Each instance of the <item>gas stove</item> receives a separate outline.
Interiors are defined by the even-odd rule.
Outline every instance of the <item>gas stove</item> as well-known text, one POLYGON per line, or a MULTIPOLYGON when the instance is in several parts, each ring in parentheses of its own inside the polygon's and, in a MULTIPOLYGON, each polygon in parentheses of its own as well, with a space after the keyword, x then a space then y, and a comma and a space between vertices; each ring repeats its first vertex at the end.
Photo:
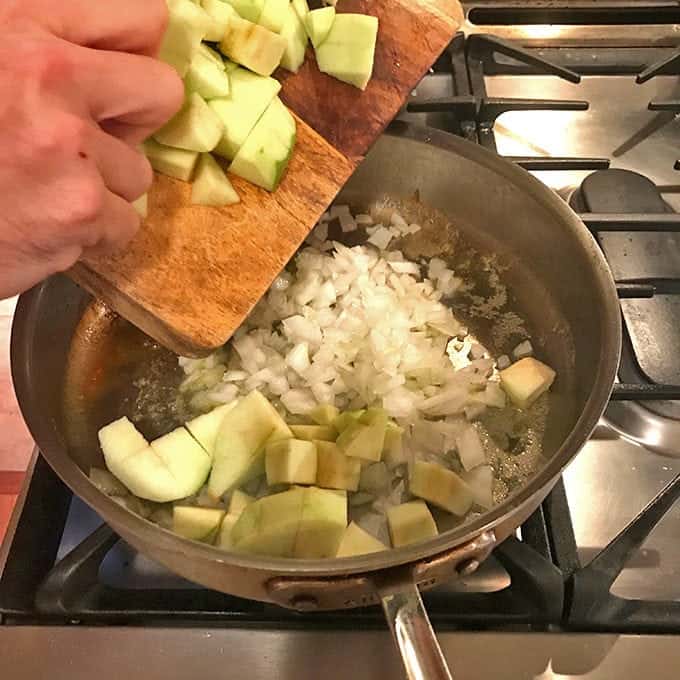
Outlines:
MULTIPOLYGON (((617 282, 625 328, 619 381, 601 424, 537 512, 474 573, 423 595, 453 673, 470 678, 638 677, 642 668, 655 678, 676 678, 680 662, 680 570, 680 363, 680 193, 680 124, 680 5, 669 2, 486 2, 466 4, 467 23, 416 90, 399 118, 454 133, 493 150, 535 174, 580 213, 605 252, 617 282)), ((293 677, 399 678, 403 672, 378 608, 309 614, 298 613, 205 590, 168 573, 118 540, 96 514, 71 494, 36 453, 0 556, 0 658, 11 680, 43 677, 46 669, 71 677, 181 678, 222 673, 252 678, 293 677)))

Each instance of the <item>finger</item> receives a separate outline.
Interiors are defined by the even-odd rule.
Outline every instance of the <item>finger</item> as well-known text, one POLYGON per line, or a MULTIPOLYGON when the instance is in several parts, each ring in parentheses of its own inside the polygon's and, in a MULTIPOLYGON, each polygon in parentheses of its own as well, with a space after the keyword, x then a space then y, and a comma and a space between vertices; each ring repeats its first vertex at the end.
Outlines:
POLYGON ((60 37, 76 44, 99 49, 150 55, 157 55, 167 24, 168 12, 165 0, 118 0, 114 2, 98 0, 62 0, 58 2, 51 0, 33 0, 29 5, 28 9, 36 20, 60 37))
POLYGON ((130 242, 140 227, 141 218, 131 203, 108 190, 103 195, 101 208, 97 217, 89 223, 87 227, 90 237, 83 243, 87 254, 103 254, 122 249, 130 242))
POLYGON ((150 164, 144 155, 137 150, 119 139, 113 137, 97 127, 93 126, 92 136, 87 145, 88 153, 96 165, 101 175, 105 185, 111 192, 130 202, 135 200, 148 191, 153 179, 153 174, 150 164))
POLYGON ((133 147, 137 147, 151 135, 156 130, 150 130, 146 127, 142 128, 124 123, 114 120, 107 120, 100 123, 100 128, 109 135, 114 137, 133 147))
POLYGON ((85 97, 90 114, 97 122, 113 120, 138 128, 147 136, 159 128, 179 110, 184 98, 184 89, 182 81, 172 67, 149 57, 75 47, 73 55, 74 68, 72 72, 81 95, 85 97))

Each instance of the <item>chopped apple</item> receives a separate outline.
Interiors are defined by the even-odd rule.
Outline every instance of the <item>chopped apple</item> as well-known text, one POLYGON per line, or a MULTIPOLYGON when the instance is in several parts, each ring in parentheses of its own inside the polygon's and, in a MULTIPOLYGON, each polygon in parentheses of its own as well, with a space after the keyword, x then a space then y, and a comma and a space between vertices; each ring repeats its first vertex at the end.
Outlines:
POLYGON ((335 19, 336 13, 335 8, 331 6, 310 11, 306 16, 305 25, 308 34, 314 48, 318 48, 326 39, 330 32, 335 19))
POLYGON ((226 73, 222 64, 218 64, 212 59, 206 56, 202 52, 197 52, 191 63, 184 79, 185 87, 187 92, 195 92, 207 100, 220 97, 226 97, 230 91, 230 83, 228 74, 226 73))
POLYGON ((409 483, 409 488, 412 494, 424 499, 441 508, 458 516, 464 516, 472 505, 473 499, 472 492, 466 483, 455 473, 435 463, 431 463, 420 460, 416 460, 413 465, 409 483))
POLYGON ((223 518, 218 535, 217 536, 216 545, 221 548, 226 550, 230 550, 233 548, 232 533, 234 526, 238 520, 238 516, 228 513, 223 518))
POLYGON ((299 439, 310 441, 319 440, 321 441, 334 442, 337 437, 337 432, 332 426, 310 425, 291 425, 290 428, 294 435, 299 439))
POLYGON ((286 41, 286 48, 282 57, 280 66, 291 72, 297 73, 305 58, 305 54, 308 40, 304 24, 300 19, 292 4, 287 6, 287 13, 280 34, 282 38, 286 41))
POLYGON ((201 0, 202 9, 211 17, 210 27, 205 37, 205 40, 216 42, 220 41, 224 35, 228 27, 230 21, 236 14, 235 9, 228 3, 222 0, 201 0))
POLYGON ((388 549, 384 544, 360 527, 355 522, 351 522, 346 529, 341 540, 336 557, 347 557, 373 553, 382 551, 388 549))
POLYGON ((255 475, 263 468, 264 446, 267 441, 285 437, 292 438, 292 433, 281 417, 266 399, 256 390, 245 397, 224 417, 217 436, 213 466, 208 484, 209 492, 216 499, 255 475))
POLYGON ((134 495, 144 499, 159 502, 166 502, 186 497, 196 493, 203 484, 210 470, 210 457, 183 427, 178 429, 151 443, 151 445, 124 456, 120 455, 118 450, 110 451, 110 444, 105 440, 111 431, 105 436, 103 448, 108 468, 124 485, 134 495))
POLYGON ((212 543, 222 523, 225 512, 221 509, 192 506, 186 506, 176 505, 173 509, 173 516, 172 531, 177 534, 183 537, 208 543, 212 543))
POLYGON ((527 408, 533 404, 540 395, 549 390, 556 376, 555 371, 545 364, 532 357, 525 357, 500 372, 501 386, 512 402, 521 409, 527 408))
POLYGON ((253 23, 257 23, 261 14, 264 4, 264 0, 226 0, 236 11, 241 17, 253 23))
POLYGON ((240 490, 236 489, 231 496, 228 508, 228 514, 238 517, 246 507, 256 501, 253 497, 240 490))
POLYGON ((361 416, 365 413, 365 409, 361 409, 359 410, 349 411, 342 413, 335 418, 332 425, 340 432, 341 432, 351 425, 360 420, 361 416))
POLYGON ((340 411, 334 406, 327 404, 320 404, 307 414, 317 425, 326 426, 332 426, 340 411))
POLYGON ((239 400, 234 400, 233 402, 217 407, 208 413, 204 414, 193 419, 185 424, 190 433, 210 456, 214 457, 216 442, 220 426, 224 418, 237 404, 239 400))
POLYGON ((347 499, 345 493, 314 487, 310 487, 304 490, 304 498, 299 528, 295 539, 294 556, 300 558, 326 558, 335 556, 347 525, 347 499))
POLYGON ((352 423, 343 430, 337 440, 337 445, 346 455, 376 462, 381 460, 387 424, 387 415, 382 409, 370 409, 361 415, 359 421, 352 423))
POLYGON ((261 75, 268 76, 279 66, 286 47, 286 41, 279 35, 259 25, 235 16, 230 22, 220 44, 221 51, 232 60, 261 75))
POLYGON ((201 44, 196 52, 196 55, 200 55, 212 61, 219 67, 223 70, 226 70, 226 65, 221 55, 210 47, 204 43, 201 44))
POLYGON ((215 149, 215 153, 228 159, 233 159, 262 115, 267 109, 274 98, 281 89, 281 85, 277 80, 251 73, 245 69, 237 67, 230 72, 231 89, 229 97, 210 100, 209 105, 220 118, 224 126, 224 132, 222 138, 215 149))
POLYGON ((231 531, 231 538, 235 550, 277 557, 292 557, 301 520, 306 489, 299 487, 284 492, 261 498, 245 508, 231 531))
POLYGON ((212 151, 217 145, 222 137, 224 130, 224 126, 221 120, 208 105, 201 96, 193 91, 188 97, 182 109, 162 128, 154 134, 154 139, 161 144, 190 151, 205 152, 212 151))
POLYGON ((265 467, 268 485, 282 484, 314 484, 317 476, 317 453, 316 446, 312 442, 299 439, 286 439, 267 444, 265 451, 265 467))
POLYGON ((112 465, 148 447, 148 442, 130 421, 125 416, 105 426, 98 431, 98 436, 107 466, 110 470, 112 465))
POLYGON ((199 156, 198 152, 174 148, 162 145, 152 139, 147 139, 143 146, 144 152, 154 170, 162 174, 185 181, 189 181, 193 175, 199 156))
POLYGON ((294 118, 279 98, 275 97, 265 112, 252 130, 234 158, 229 168, 231 172, 269 191, 274 191, 283 178, 295 145, 296 135, 296 124, 294 118))
POLYGON ((265 0, 260 16, 257 22, 258 24, 275 33, 281 33, 288 12, 289 4, 289 0, 265 0))
POLYGON ((411 544, 416 542, 423 541, 438 535, 438 531, 433 518, 426 504, 422 501, 412 501, 387 509, 387 518, 392 544, 396 548, 411 544))
POLYGON ((180 77, 184 77, 196 51, 210 29, 211 19, 200 7, 188 0, 168 0, 168 24, 160 47, 159 58, 174 67, 178 72, 180 77))
POLYGON ((307 0, 292 0, 291 5, 296 13, 299 19, 303 22, 306 20, 306 16, 310 11, 307 0))
POLYGON ((217 207, 239 203, 240 199, 236 191, 224 171, 213 157, 209 154, 203 154, 199 161, 192 187, 191 198, 192 204, 199 205, 217 207))
POLYGON ((335 443, 323 441, 316 441, 317 455, 317 485, 324 488, 339 489, 350 491, 357 491, 361 472, 361 459, 347 456, 339 449, 335 443))
POLYGON ((359 14, 344 13, 336 15, 326 39, 316 49, 316 57, 319 70, 363 90, 365 89, 372 75, 375 50, 378 28, 378 21, 376 17, 359 14))
POLYGON ((383 449, 383 459, 390 469, 404 463, 407 462, 404 452, 403 445, 403 429, 392 421, 388 421, 386 428, 383 449))

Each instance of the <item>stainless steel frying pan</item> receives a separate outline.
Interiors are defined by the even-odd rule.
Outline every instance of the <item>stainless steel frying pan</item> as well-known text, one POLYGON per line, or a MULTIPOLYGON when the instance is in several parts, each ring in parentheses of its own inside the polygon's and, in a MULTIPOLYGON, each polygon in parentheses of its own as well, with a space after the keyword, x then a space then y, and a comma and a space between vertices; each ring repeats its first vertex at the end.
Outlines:
MULTIPOLYGON (((517 489, 498 507, 429 541, 396 550, 340 560, 309 561, 266 558, 223 552, 211 546, 185 540, 133 514, 97 490, 86 477, 91 465, 102 465, 95 435, 98 426, 143 404, 145 395, 129 395, 130 377, 147 375, 160 403, 165 388, 169 395, 177 381, 176 363, 168 354, 99 304, 92 305, 86 295, 63 277, 54 277, 20 297, 11 337, 13 375, 21 410, 42 453, 62 479, 133 547, 187 578, 216 590, 305 610, 343 608, 382 602, 410 678, 450 678, 417 592, 475 568, 497 544, 513 532, 541 503, 567 464, 587 440, 607 403, 618 365, 621 331, 617 296, 607 265, 589 232, 564 202, 524 171, 482 148, 445 134, 397 123, 380 139, 341 195, 344 201, 363 206, 379 195, 406 197, 418 192, 421 203, 447 216, 460 232, 481 251, 495 253, 505 268, 504 279, 514 297, 512 304, 529 324, 538 353, 558 371, 544 443, 545 462, 528 483, 517 489)), ((154 426, 171 425, 172 414, 155 413, 154 426)))

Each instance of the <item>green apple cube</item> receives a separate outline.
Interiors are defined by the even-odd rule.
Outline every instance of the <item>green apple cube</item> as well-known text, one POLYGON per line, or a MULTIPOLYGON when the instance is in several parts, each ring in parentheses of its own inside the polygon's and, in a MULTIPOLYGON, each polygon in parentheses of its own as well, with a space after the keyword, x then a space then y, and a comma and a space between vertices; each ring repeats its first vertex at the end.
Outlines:
POLYGON ((283 27, 288 12, 289 4, 289 0, 265 0, 261 14, 257 21, 258 24, 275 33, 280 33, 283 27))
POLYGON ((210 459, 208 455, 183 427, 147 445, 143 438, 125 418, 100 429, 99 436, 108 469, 134 495, 144 499, 159 502, 167 502, 193 495, 203 484, 210 468, 210 459))
POLYGON ((143 194, 141 197, 132 202, 132 205, 142 219, 146 219, 148 215, 148 194, 143 194))
POLYGON ((171 432, 151 442, 150 446, 153 451, 165 464, 170 473, 176 478, 177 482, 185 491, 181 497, 186 497, 196 493, 205 482, 211 469, 211 457, 184 427, 179 427, 171 432))
POLYGON ((304 23, 307 15, 310 11, 307 0, 292 0, 291 5, 296 13, 299 19, 304 23))
POLYGON ((154 170, 162 174, 184 181, 189 181, 193 175, 199 156, 198 152, 174 148, 162 145, 152 139, 148 139, 144 142, 143 149, 145 154, 154 170))
POLYGON ((397 548, 431 538, 439 534, 433 518, 426 504, 422 501, 412 501, 388 508, 387 513, 388 526, 393 547, 397 548))
POLYGON ((326 39, 330 32, 336 16, 336 12, 334 7, 330 6, 319 9, 316 9, 309 12, 306 17, 305 24, 306 29, 314 48, 318 48, 326 39))
POLYGON ((229 97, 216 99, 209 102, 211 108, 221 120, 224 126, 223 136, 213 152, 230 160, 234 158, 252 130, 281 88, 280 83, 275 79, 258 75, 241 68, 235 68, 229 73, 231 88, 229 97))
POLYGON ((221 0, 201 0, 202 7, 211 19, 211 23, 204 40, 216 42, 220 41, 224 35, 231 19, 236 15, 235 9, 228 3, 221 0))
POLYGON ((525 357, 500 372, 501 387, 516 406, 523 409, 527 408, 533 404, 535 400, 550 388, 556 376, 555 371, 545 364, 532 357, 525 357))
POLYGON ((341 540, 336 557, 347 557, 373 553, 386 550, 387 546, 367 532, 355 523, 351 522, 346 529, 341 540))
POLYGON ((391 468, 407 462, 404 454, 403 443, 403 429, 392 421, 388 421, 386 428, 383 449, 383 459, 387 464, 391 468))
POLYGON ((347 456, 339 449, 335 443, 322 441, 316 441, 317 453, 317 485, 324 488, 347 490, 354 492, 358 490, 361 471, 361 459, 347 456))
POLYGON ((283 54, 280 65, 285 69, 296 74, 304 61, 308 39, 304 24, 291 4, 287 6, 287 13, 280 34, 282 38, 286 41, 286 47, 283 54))
POLYGON ((227 513, 223 518, 215 543, 220 549, 231 550, 233 547, 232 532, 234 526, 238 520, 238 516, 227 513))
POLYGON ((211 21, 209 16, 199 7, 188 0, 168 0, 168 24, 160 47, 159 58, 174 67, 178 72, 180 77, 184 77, 196 51, 210 29, 211 21))
POLYGON ((372 74, 378 27, 378 19, 373 16, 345 13, 336 15, 329 33, 324 41, 316 50, 316 59, 319 70, 362 90, 366 88, 372 74))
POLYGON ((220 119, 201 96, 193 91, 188 97, 182 109, 162 128, 153 137, 159 144, 191 151, 204 152, 212 151, 217 145, 222 137, 224 130, 224 125, 220 119))
POLYGON ((234 204, 240 202, 239 196, 222 168, 210 154, 203 154, 199 161, 192 187, 191 200, 192 204, 217 207, 234 204))
POLYGON ((109 496, 128 496, 129 490, 121 484, 119 480, 111 473, 107 470, 96 467, 91 467, 89 474, 89 478, 92 483, 96 487, 103 493, 109 496))
POLYGON ((296 124, 294 118, 279 98, 275 97, 235 156, 229 169, 234 174, 269 191, 275 191, 283 177, 295 145, 296 135, 296 124))
POLYGON ((327 404, 320 404, 307 414, 317 424, 323 426, 329 426, 333 425, 335 420, 339 415, 339 411, 335 406, 327 404))
POLYGON ((221 55, 216 51, 204 43, 201 44, 195 54, 200 55, 212 61, 223 70, 225 70, 226 65, 221 55))
POLYGON ((332 557, 336 555, 339 545, 347 525, 347 502, 346 493, 313 487, 304 490, 304 499, 301 518, 297 534, 295 538, 294 556, 300 558, 315 559, 332 557))
POLYGON ((297 439, 289 439, 273 442, 267 445, 265 451, 265 467, 268 485, 283 484, 315 484, 317 475, 317 449, 313 442, 297 439))
POLYGON ((332 426, 310 425, 291 425, 290 428, 296 438, 309 441, 320 440, 330 442, 334 442, 337 437, 337 432, 332 426))
POLYGON ((369 409, 359 417, 358 421, 353 422, 342 431, 337 440, 337 445, 346 455, 376 462, 381 460, 387 425, 387 415, 383 409, 369 409))
POLYGON ((281 417, 266 399, 256 390, 245 397, 224 417, 217 436, 213 465, 208 484, 209 493, 214 498, 218 498, 247 480, 261 474, 264 456, 264 445, 270 438, 292 438, 292 433, 281 417))
POLYGON ((105 426, 98 431, 98 437, 107 466, 111 471, 111 466, 148 447, 148 442, 130 421, 125 416, 105 426))
POLYGON ((302 517, 306 489, 298 487, 284 492, 261 498, 245 508, 232 529, 231 536, 235 550, 274 557, 292 557, 302 517))
POLYGON ((236 488, 231 496, 228 508, 228 514, 232 515, 237 518, 238 518, 245 508, 249 505, 255 502, 255 498, 236 488))
POLYGON ((225 416, 237 405, 238 401, 235 400, 230 403, 215 408, 210 412, 197 417, 185 423, 185 426, 191 434, 198 442, 208 454, 212 458, 215 452, 217 436, 222 422, 225 416))
POLYGON ((263 76, 269 76, 279 65, 286 47, 286 41, 279 35, 259 25, 235 16, 231 21, 220 43, 220 51, 234 61, 263 76))
POLYGON ((173 532, 183 537, 203 542, 212 543, 221 525, 225 514, 222 509, 176 505, 173 509, 172 528, 173 532))
POLYGON ((261 14, 264 4, 264 0, 226 0, 236 11, 242 18, 254 23, 257 23, 261 14))
POLYGON ((409 483, 409 489, 412 494, 456 515, 461 516, 465 515, 471 507, 473 500, 472 491, 464 481, 454 472, 440 465, 416 459, 412 468, 409 483))
POLYGON ((198 52, 193 59, 184 80, 186 91, 190 93, 195 92, 207 100, 228 96, 230 89, 230 83, 228 74, 224 70, 223 65, 219 65, 213 60, 198 52))
POLYGON ((351 425, 359 421, 361 417, 365 412, 364 408, 359 410, 349 411, 339 414, 333 422, 333 426, 340 432, 341 432, 351 425))

